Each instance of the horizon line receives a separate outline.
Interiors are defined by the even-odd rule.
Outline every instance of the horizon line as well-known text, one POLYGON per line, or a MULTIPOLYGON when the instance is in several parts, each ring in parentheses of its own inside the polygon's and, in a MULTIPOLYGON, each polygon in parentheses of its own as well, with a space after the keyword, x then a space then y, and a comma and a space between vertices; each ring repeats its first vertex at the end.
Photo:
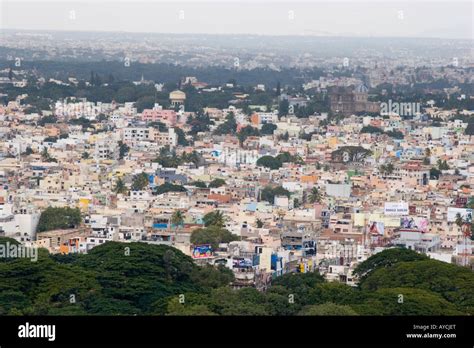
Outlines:
POLYGON ((298 37, 321 38, 331 38, 364 39, 421 39, 444 40, 474 41, 474 37, 467 38, 455 37, 423 36, 387 36, 365 35, 361 36, 355 35, 351 36, 346 34, 332 34, 330 35, 306 33, 296 34, 277 34, 255 33, 209 33, 205 32, 193 33, 187 32, 183 33, 173 32, 152 32, 134 31, 100 30, 84 30, 78 29, 74 30, 52 29, 39 29, 17 28, 10 28, 0 27, 0 38, 2 31, 22 31, 62 33, 76 33, 111 34, 137 34, 160 35, 179 35, 186 36, 184 35, 221 36, 247 36, 270 37, 298 37))

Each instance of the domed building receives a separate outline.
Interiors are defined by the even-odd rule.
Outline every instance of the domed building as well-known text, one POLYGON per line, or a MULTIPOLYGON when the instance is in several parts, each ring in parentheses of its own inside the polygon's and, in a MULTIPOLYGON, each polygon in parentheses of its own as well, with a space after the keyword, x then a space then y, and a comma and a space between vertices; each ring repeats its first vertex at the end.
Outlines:
POLYGON ((179 90, 174 90, 176 91, 172 91, 169 95, 169 98, 172 106, 175 107, 175 106, 184 104, 184 103, 186 99, 186 94, 183 92, 179 90))
POLYGON ((336 87, 330 90, 329 96, 330 98, 330 107, 332 112, 348 116, 360 112, 368 112, 375 113, 380 112, 380 104, 375 102, 368 102, 368 89, 363 83, 354 88, 353 86, 349 87, 336 87))
POLYGON ((360 94, 368 94, 369 89, 364 85, 366 84, 359 84, 355 89, 355 91, 353 92, 360 94))

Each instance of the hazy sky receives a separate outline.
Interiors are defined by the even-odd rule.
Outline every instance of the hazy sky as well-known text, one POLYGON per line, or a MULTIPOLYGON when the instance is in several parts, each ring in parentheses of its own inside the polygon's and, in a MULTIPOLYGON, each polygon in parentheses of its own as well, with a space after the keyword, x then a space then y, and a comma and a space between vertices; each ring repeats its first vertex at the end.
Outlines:
POLYGON ((8 29, 103 31, 150 32, 167 33, 207 33, 230 34, 363 36, 430 37, 473 39, 474 35, 473 27, 474 15, 472 2, 455 0, 437 1, 414 0, 410 1, 322 1, 318 0, 298 1, 268 1, 264 0, 220 1, 125 1, 109 0, 87 1, 0 0, 0 27, 8 29))

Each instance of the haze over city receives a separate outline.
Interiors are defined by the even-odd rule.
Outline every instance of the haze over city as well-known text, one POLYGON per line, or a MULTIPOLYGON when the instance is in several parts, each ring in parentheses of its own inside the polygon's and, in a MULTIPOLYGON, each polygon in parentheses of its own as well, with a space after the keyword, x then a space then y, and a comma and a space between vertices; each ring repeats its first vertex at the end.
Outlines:
POLYGON ((474 110, 473 3, 465 1, 140 1, 7 1, 0 3, 0 345, 73 344, 139 344, 147 341, 210 347, 229 342, 294 346, 375 344, 436 343, 451 346, 471 344, 474 313, 474 110))
POLYGON ((271 1, 246 1, 242 2, 230 1, 219 2, 213 1, 178 1, 174 2, 160 1, 50 1, 4 1, 0 3, 1 14, 1 28, 39 30, 96 31, 178 33, 285 35, 347 36, 356 37, 424 37, 473 39, 472 19, 473 15, 473 6, 471 1, 404 1, 400 2, 384 1, 305 1, 301 2, 271 1))

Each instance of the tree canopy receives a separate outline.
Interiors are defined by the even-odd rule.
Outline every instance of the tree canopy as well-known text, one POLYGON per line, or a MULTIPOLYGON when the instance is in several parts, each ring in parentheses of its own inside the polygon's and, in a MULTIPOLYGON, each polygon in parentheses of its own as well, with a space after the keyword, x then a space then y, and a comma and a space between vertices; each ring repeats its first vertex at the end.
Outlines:
POLYGON ((215 225, 211 225, 204 228, 200 228, 193 231, 191 235, 191 243, 195 245, 210 244, 215 251, 220 243, 228 243, 235 240, 239 239, 238 237, 227 230, 221 227, 215 225))
MULTIPOLYGON (((413 251, 396 248, 377 253, 361 264, 357 274, 362 274, 360 286, 352 287, 341 283, 327 282, 317 273, 288 273, 274 279, 270 287, 263 293, 253 288, 234 290, 228 285, 235 280, 232 271, 222 266, 197 266, 190 257, 169 246, 140 243, 107 242, 90 250, 88 254, 49 254, 46 249, 39 249, 37 263, 25 258, 0 259, 0 315, 247 315, 440 315, 474 315, 473 298, 474 276, 470 269, 430 259, 413 251), (178 301, 181 295, 185 297, 184 303, 178 301)), ((226 230, 215 225, 193 231, 192 243, 216 245, 239 238, 226 230)), ((0 244, 17 243, 11 239, 0 237, 0 244)))
POLYGON ((61 207, 47 207, 41 214, 37 228, 37 231, 40 232, 48 231, 58 229, 64 229, 73 228, 77 226, 81 223, 81 214, 79 208, 61 207))

